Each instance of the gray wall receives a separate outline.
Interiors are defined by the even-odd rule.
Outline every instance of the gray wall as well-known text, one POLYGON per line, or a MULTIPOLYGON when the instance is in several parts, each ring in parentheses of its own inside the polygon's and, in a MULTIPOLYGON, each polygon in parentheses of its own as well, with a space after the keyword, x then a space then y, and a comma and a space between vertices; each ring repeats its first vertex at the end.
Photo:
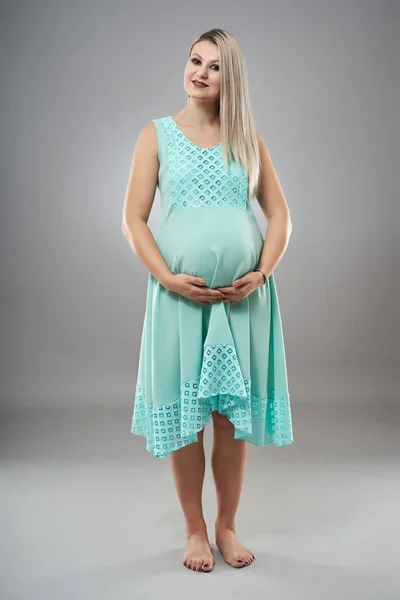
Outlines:
MULTIPOLYGON (((270 150, 291 211, 294 228, 288 249, 275 273, 283 321, 292 402, 369 402, 398 401, 398 273, 395 255, 399 253, 394 209, 399 187, 398 119, 394 103, 399 100, 398 76, 395 72, 395 37, 399 23, 399 3, 387 1, 347 1, 204 2, 52 1, 12 1, 1 3, 2 64, 1 69, 1 306, 2 332, 1 389, 3 406, 18 406, 133 403, 148 274, 121 233, 122 209, 133 149, 140 129, 151 119, 179 112, 187 102, 181 79, 191 41, 210 27, 224 27, 236 36, 245 54, 255 121, 270 150)), ((156 231, 159 211, 158 191, 149 225, 156 231)), ((254 199, 255 211, 264 233, 266 222, 254 199)))

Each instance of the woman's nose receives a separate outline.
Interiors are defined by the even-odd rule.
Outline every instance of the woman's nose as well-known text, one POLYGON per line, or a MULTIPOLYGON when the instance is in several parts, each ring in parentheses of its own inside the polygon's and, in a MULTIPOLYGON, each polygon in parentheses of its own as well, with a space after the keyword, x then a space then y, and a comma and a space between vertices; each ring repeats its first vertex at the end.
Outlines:
POLYGON ((206 74, 206 69, 204 68, 205 69, 198 70, 198 78, 201 80, 206 78, 204 77, 206 74))

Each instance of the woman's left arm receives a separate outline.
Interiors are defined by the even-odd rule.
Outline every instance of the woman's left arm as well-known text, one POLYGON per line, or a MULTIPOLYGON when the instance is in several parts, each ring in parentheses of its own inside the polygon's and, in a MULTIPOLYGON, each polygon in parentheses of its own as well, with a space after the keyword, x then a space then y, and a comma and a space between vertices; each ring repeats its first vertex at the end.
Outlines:
POLYGON ((292 223, 289 209, 269 152, 261 135, 257 131, 261 163, 261 169, 258 187, 255 195, 260 206, 267 220, 268 224, 262 251, 256 268, 261 270, 268 278, 274 270, 285 252, 288 244, 292 229, 292 223))

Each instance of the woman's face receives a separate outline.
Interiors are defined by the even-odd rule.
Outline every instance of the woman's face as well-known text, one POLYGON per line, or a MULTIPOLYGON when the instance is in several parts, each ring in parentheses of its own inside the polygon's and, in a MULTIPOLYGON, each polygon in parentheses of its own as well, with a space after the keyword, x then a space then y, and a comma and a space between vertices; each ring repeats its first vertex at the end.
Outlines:
POLYGON ((212 42, 205 40, 196 43, 193 47, 184 72, 184 87, 188 95, 198 100, 214 100, 218 98, 220 94, 219 47, 212 42), (207 85, 201 86, 197 86, 192 81, 197 80, 207 85))

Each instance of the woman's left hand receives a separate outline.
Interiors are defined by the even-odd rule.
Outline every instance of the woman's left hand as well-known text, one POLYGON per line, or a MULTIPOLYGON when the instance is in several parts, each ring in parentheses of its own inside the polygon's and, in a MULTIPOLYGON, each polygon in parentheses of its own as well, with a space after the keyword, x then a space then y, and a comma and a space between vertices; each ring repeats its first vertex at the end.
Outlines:
POLYGON ((259 271, 250 271, 234 281, 232 286, 214 288, 223 293, 223 302, 231 302, 231 304, 236 304, 246 297, 261 285, 264 283, 264 279, 263 274, 259 271))

